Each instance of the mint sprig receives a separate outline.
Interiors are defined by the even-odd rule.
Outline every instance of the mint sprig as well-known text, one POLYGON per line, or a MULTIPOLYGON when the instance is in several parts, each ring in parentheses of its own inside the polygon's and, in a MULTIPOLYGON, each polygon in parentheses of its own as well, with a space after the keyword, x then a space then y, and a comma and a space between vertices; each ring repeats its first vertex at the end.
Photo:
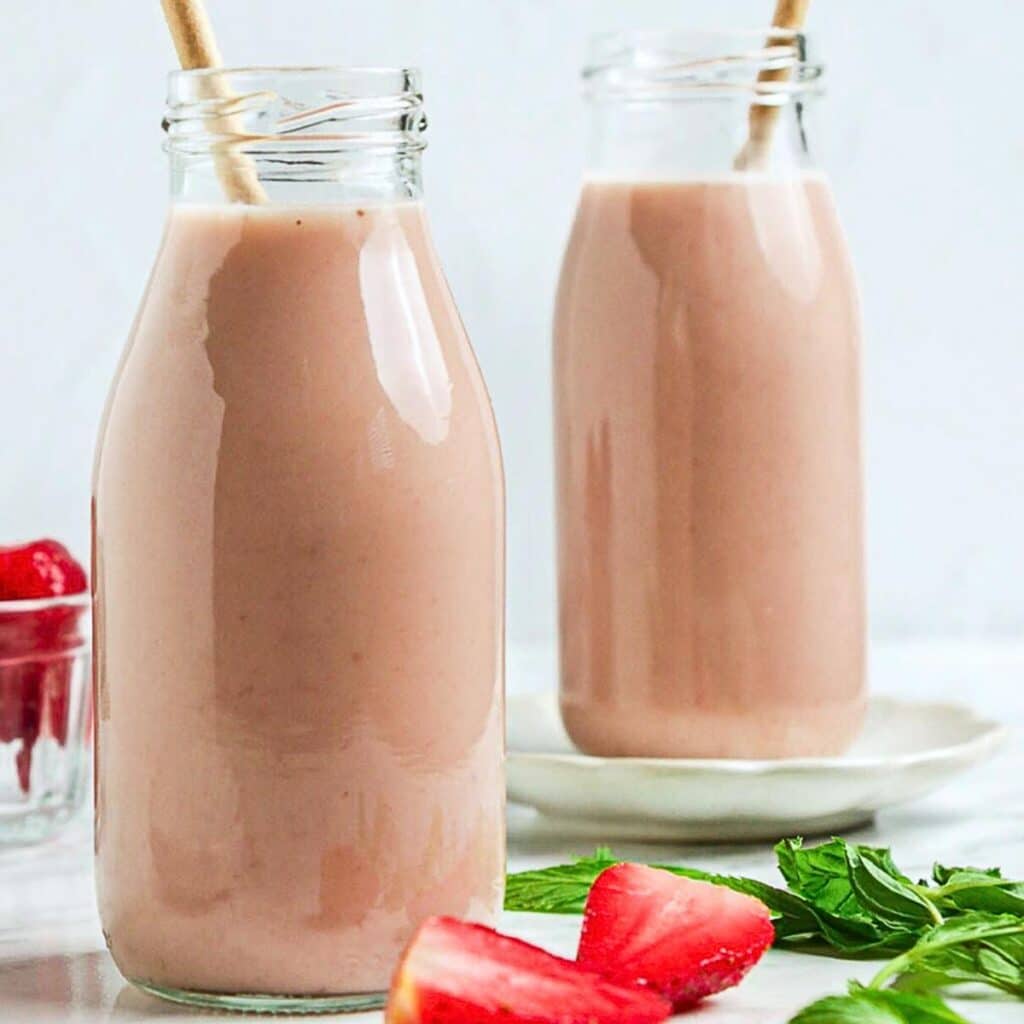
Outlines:
MULTIPOLYGON (((669 864, 652 865, 677 875, 722 885, 760 899, 772 912, 777 945, 825 955, 875 959, 893 955, 912 947, 919 933, 936 921, 929 911, 915 904, 916 893, 904 891, 909 883, 886 858, 887 852, 859 846, 855 885, 844 840, 836 840, 818 847, 805 848, 799 839, 782 841, 776 848, 780 869, 790 888, 786 890, 749 877, 723 875, 669 864), (877 875, 889 871, 891 887, 879 882, 877 875), (869 870, 862 863, 870 858, 874 866, 869 870), (887 890, 894 907, 885 906, 887 890)), ((590 887, 601 872, 619 861, 607 847, 600 847, 594 855, 569 864, 508 875, 504 908, 513 911, 570 914, 582 913, 590 887)))
MULTIPOLYGON (((722 885, 760 899, 772 914, 777 946, 805 953, 862 959, 892 958, 866 987, 852 982, 847 995, 826 997, 799 1013, 791 1024, 967 1024, 936 993, 958 984, 981 984, 1024 999, 1024 882, 1005 879, 997 868, 934 866, 931 880, 915 883, 898 868, 889 850, 835 839, 809 848, 799 839, 786 839, 774 848, 785 889, 752 878, 722 875, 674 865, 651 865, 678 875, 722 885)), ((507 910, 552 913, 582 913, 591 885, 602 871, 620 861, 604 846, 591 857, 555 867, 512 874, 508 878, 505 906, 507 910)))
POLYGON ((912 948, 889 962, 872 981, 872 987, 878 988, 891 979, 899 989, 922 992, 971 983, 994 987, 1019 998, 1024 998, 1024 918, 1012 915, 994 915, 981 912, 972 912, 944 922, 927 931, 912 948))

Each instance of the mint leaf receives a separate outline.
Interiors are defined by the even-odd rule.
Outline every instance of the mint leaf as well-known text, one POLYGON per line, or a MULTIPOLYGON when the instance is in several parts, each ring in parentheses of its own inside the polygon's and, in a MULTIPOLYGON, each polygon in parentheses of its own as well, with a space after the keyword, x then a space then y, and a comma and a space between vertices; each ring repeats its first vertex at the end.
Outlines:
POLYGON ((920 894, 910 879, 899 871, 888 849, 854 844, 837 839, 812 847, 804 847, 800 839, 790 839, 777 844, 776 851, 780 870, 792 890, 807 899, 817 908, 845 919, 896 930, 916 933, 940 919, 926 898, 920 894))
POLYGON ((979 910, 994 914, 1013 914, 1024 918, 1024 882, 1003 879, 998 869, 981 869, 966 867, 945 868, 936 864, 933 874, 938 883, 938 888, 928 890, 928 897, 933 900, 944 915, 948 916, 959 911, 979 910))
POLYGON ((907 1017, 896 1009, 882 1005, 878 1005, 873 1001, 851 996, 830 996, 817 1001, 805 1008, 790 1020, 789 1024, 907 1024, 907 1017))
POLYGON ((823 939, 833 952, 854 956, 874 956, 889 955, 909 948, 923 929, 938 920, 927 904, 916 892, 910 880, 900 873, 887 849, 856 845, 837 839, 811 847, 804 847, 802 839, 783 840, 775 847, 779 868, 790 888, 811 904, 819 920, 823 939), (915 907, 907 912, 907 901, 915 907))
MULTIPOLYGON (((605 869, 621 861, 606 847, 599 847, 592 857, 579 859, 575 863, 510 874, 507 878, 505 902, 505 910, 544 913, 582 913, 591 885, 605 869)), ((681 876, 725 886, 759 899, 780 919, 784 919, 782 934, 816 934, 821 928, 812 911, 796 896, 755 879, 721 875, 679 866, 655 864, 650 866, 681 876)))
POLYGON ((849 995, 828 997, 807 1007, 790 1020, 790 1024, 970 1024, 965 1019, 936 997, 902 992, 891 989, 873 990, 851 982, 849 995))
POLYGON ((582 914, 591 885, 602 871, 618 862, 606 847, 598 848, 593 857, 580 859, 574 863, 530 871, 509 874, 506 882, 505 909, 511 911, 570 914, 582 914))
POLYGON ((848 844, 845 851, 850 884, 860 905, 878 921, 889 928, 916 931, 943 920, 928 899, 919 894, 913 883, 896 869, 887 851, 848 844))
POLYGON ((937 862, 933 866, 932 879, 937 886, 942 886, 949 882, 954 874, 965 873, 984 876, 989 879, 1002 879, 1003 875, 999 868, 953 867, 945 866, 937 862))
POLYGON ((975 983, 993 987, 1024 999, 1024 919, 1013 915, 996 915, 974 912, 950 920, 929 930, 912 949, 899 956, 883 969, 871 983, 874 988, 892 977, 901 989, 915 992, 930 991, 958 984, 975 983))
POLYGON ((846 843, 837 839, 809 848, 804 847, 802 838, 784 840, 776 845, 775 850, 779 869, 791 890, 813 903, 817 907, 846 918, 870 921, 870 916, 858 901, 850 883, 846 855, 846 843))

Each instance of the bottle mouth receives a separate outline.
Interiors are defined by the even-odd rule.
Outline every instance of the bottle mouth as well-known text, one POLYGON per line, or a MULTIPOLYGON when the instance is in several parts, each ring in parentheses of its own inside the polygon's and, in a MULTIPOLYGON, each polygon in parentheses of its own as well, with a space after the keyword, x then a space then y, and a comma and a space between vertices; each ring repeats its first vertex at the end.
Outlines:
POLYGON ((584 94, 593 101, 655 102, 743 97, 748 104, 780 106, 802 96, 822 91, 823 64, 811 58, 808 35, 789 29, 769 28, 737 31, 641 30, 601 34, 592 38, 583 72, 584 94))
POLYGON ((384 151, 401 154, 417 152, 425 147, 426 118, 417 68, 325 67, 244 67, 171 71, 168 77, 167 106, 163 124, 168 152, 200 156, 217 147, 229 146, 257 157, 287 154, 293 159, 307 153, 313 157, 352 151, 384 151))

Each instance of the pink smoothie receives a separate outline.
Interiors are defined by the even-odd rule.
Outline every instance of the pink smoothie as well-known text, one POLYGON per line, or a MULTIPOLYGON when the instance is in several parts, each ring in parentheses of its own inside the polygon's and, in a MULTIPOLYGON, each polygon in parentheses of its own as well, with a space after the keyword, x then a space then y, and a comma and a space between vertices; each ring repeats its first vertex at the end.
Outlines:
POLYGON ((437 261, 419 203, 356 206, 175 207, 108 407, 95 474, 98 891, 105 934, 120 970, 133 981, 204 992, 309 995, 386 990, 399 952, 426 915, 451 914, 492 922, 501 905, 504 858, 502 753, 503 483, 496 431, 485 388, 437 261))
POLYGON ((676 182, 590 181, 584 190, 563 270, 556 317, 555 383, 563 720, 582 750, 605 755, 770 757, 840 753, 859 731, 865 697, 858 307, 846 249, 828 185, 822 176, 770 177, 738 174, 717 179, 676 182))

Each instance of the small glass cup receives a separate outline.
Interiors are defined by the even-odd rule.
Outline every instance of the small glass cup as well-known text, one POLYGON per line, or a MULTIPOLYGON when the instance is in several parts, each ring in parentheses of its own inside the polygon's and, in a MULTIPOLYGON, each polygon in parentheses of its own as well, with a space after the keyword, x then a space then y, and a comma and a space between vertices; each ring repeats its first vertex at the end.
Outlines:
POLYGON ((0 602, 0 846, 36 843, 54 834, 70 820, 81 805, 86 789, 89 762, 87 748, 91 734, 89 621, 90 601, 88 593, 55 597, 0 602))

